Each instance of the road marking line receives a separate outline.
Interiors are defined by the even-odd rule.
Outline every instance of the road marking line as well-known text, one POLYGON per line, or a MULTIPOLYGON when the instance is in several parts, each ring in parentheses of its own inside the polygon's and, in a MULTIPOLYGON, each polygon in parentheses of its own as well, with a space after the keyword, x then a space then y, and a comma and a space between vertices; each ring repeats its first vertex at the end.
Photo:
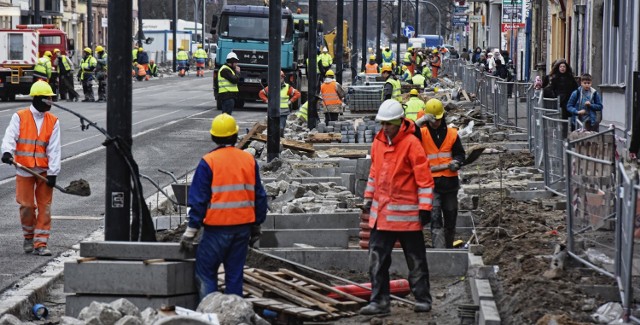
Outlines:
POLYGON ((51 216, 51 219, 56 220, 100 220, 104 219, 104 217, 86 216, 51 216))

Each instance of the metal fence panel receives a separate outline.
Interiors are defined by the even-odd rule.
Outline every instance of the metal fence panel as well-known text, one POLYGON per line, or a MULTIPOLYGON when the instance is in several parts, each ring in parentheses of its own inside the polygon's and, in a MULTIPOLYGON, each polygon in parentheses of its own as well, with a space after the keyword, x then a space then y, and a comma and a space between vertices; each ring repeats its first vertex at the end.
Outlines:
POLYGON ((540 107, 534 107, 533 109, 531 125, 532 133, 533 137, 532 142, 534 146, 530 147, 534 156, 535 167, 542 170, 544 163, 544 153, 543 124, 542 117, 545 116, 556 118, 559 116, 558 112, 554 110, 545 109, 540 107))
POLYGON ((542 116, 542 133, 544 162, 543 167, 544 172, 545 188, 559 195, 564 196, 566 189, 564 182, 566 179, 564 164, 564 152, 565 148, 564 141, 566 138, 566 129, 568 124, 567 120, 553 118, 546 116, 542 116))
MULTIPOLYGON (((634 252, 634 222, 636 213, 638 193, 639 189, 637 176, 632 180, 628 177, 623 164, 618 162, 618 181, 617 183, 619 187, 616 214, 619 216, 616 225, 616 276, 620 291, 622 305, 625 315, 629 315, 631 311, 632 299, 634 290, 632 280, 634 252)), ((625 319, 626 323, 630 319, 625 319)))

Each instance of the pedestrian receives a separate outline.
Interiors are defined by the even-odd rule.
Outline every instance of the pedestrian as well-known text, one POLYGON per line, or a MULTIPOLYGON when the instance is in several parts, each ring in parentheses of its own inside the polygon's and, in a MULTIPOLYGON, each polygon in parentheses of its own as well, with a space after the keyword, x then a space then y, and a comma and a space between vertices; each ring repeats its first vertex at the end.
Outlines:
POLYGON ((206 52, 203 48, 202 44, 198 44, 198 48, 194 54, 193 56, 196 62, 196 76, 199 77, 199 76, 204 77, 204 73, 205 63, 208 56, 206 52))
MULTIPOLYGON (((286 125, 286 121, 290 112, 290 108, 293 103, 298 101, 301 96, 300 92, 288 84, 285 80, 285 75, 283 71, 280 71, 280 128, 280 136, 283 137, 286 125)), ((264 103, 268 103, 268 86, 259 92, 259 97, 264 103)))
POLYGON ((201 159, 196 169, 188 194, 189 209, 188 226, 180 240, 181 250, 193 250, 194 237, 200 228, 204 228, 202 237, 199 243, 196 255, 196 281, 201 300, 209 294, 218 291, 218 270, 222 263, 225 271, 225 293, 243 296, 243 270, 249 246, 253 246, 260 236, 260 225, 265 221, 267 210, 267 202, 266 193, 261 183, 258 163, 252 155, 234 146, 238 137, 238 127, 234 118, 226 113, 222 113, 213 119, 210 131, 211 139, 217 146, 201 159))
POLYGON ((335 75, 332 70, 328 70, 323 83, 321 86, 322 103, 324 107, 325 117, 325 122, 328 126, 330 121, 337 121, 339 115, 342 111, 343 101, 345 97, 345 92, 339 83, 334 79, 335 75))
POLYGON ((460 186, 458 172, 465 159, 465 152, 456 129, 447 126, 444 119, 445 115, 444 106, 440 100, 434 98, 427 101, 425 108, 425 116, 415 123, 421 128, 422 145, 429 161, 430 170, 435 184, 434 192, 433 207, 431 215, 431 221, 432 247, 437 248, 453 248, 458 210, 458 201, 457 196, 460 186))
POLYGON ((153 59, 151 59, 149 65, 149 70, 151 77, 158 77, 158 67, 153 59))
POLYGON ((369 58, 369 62, 365 65, 365 74, 378 74, 379 72, 378 64, 376 63, 376 59, 375 55, 371 55, 369 58))
POLYGON ((437 49, 433 49, 435 50, 432 50, 432 57, 430 61, 431 68, 432 72, 432 78, 438 78, 438 73, 441 67, 442 63, 439 53, 437 49))
POLYGON ((382 102, 375 119, 382 124, 382 129, 376 136, 371 148, 371 166, 364 196, 365 200, 363 210, 370 212, 369 223, 371 230, 369 242, 369 274, 372 287, 370 303, 359 311, 364 315, 386 314, 390 312, 389 267, 391 263, 391 255, 395 242, 400 241, 409 270, 408 280, 416 302, 414 312, 427 312, 431 310, 432 297, 430 293, 429 274, 422 228, 429 222, 432 207, 433 189, 433 181, 429 168, 429 164, 419 139, 413 135, 416 127, 413 122, 404 118, 404 112, 400 102, 391 99, 382 102))
POLYGON ((463 48, 462 53, 460 56, 461 59, 463 59, 465 64, 471 60, 470 55, 467 49, 468 48, 463 48))
POLYGON ((506 65, 506 62, 502 56, 500 51, 499 49, 495 49, 492 53, 492 57, 488 59, 488 68, 490 72, 490 73, 494 73, 496 69, 496 61, 501 61, 502 65, 506 65))
POLYGON ((14 161, 28 168, 45 177, 47 181, 43 181, 20 169, 16 168, 16 200, 20 207, 19 211, 23 237, 23 252, 41 256, 51 256, 52 254, 48 247, 51 225, 51 210, 53 191, 61 164, 60 126, 58 118, 48 111, 52 107, 43 100, 51 100, 55 95, 47 81, 38 81, 30 88, 30 96, 33 97, 31 107, 14 112, 5 133, 2 143, 2 162, 11 165, 14 161))
POLYGON ((472 62, 474 64, 478 62, 480 58, 480 54, 483 52, 481 48, 477 46, 471 58, 472 62))
POLYGON ((416 121, 417 119, 418 112, 423 111, 425 106, 425 102, 420 99, 418 90, 414 89, 410 89, 410 97, 406 104, 404 110, 406 118, 412 121, 416 121))
POLYGON ((92 87, 92 82, 94 79, 94 74, 97 64, 97 60, 92 56, 92 52, 91 48, 86 47, 83 51, 83 59, 81 63, 81 67, 78 72, 78 81, 82 81, 83 92, 85 97, 81 102, 95 102, 95 99, 92 87))
POLYGON ((230 52, 226 58, 226 63, 218 70, 217 87, 218 94, 216 98, 218 107, 223 112, 232 115, 233 110, 239 93, 238 86, 240 72, 240 68, 238 65, 239 60, 237 56, 234 52, 230 52))
POLYGON ((52 53, 49 51, 45 51, 42 57, 38 59, 36 64, 34 67, 33 76, 33 84, 39 80, 50 82, 49 81, 51 77, 52 67, 51 61, 52 53))
POLYGON ((148 53, 141 47, 140 48, 139 46, 137 55, 138 71, 138 76, 140 81, 140 78, 144 77, 144 80, 148 81, 150 78, 149 74, 146 72, 148 71, 149 59, 148 53))
POLYGON ((548 78, 548 85, 545 85, 543 79, 543 87, 545 87, 543 91, 545 97, 549 96, 551 98, 559 98, 559 102, 561 110, 561 118, 567 120, 571 115, 567 109, 567 103, 573 91, 579 87, 571 68, 564 58, 556 61, 548 78))
POLYGON ((460 54, 458 52, 455 48, 452 48, 450 52, 450 56, 448 56, 452 59, 458 59, 460 58, 460 54))
POLYGON ((107 89, 107 70, 108 56, 103 47, 99 45, 95 48, 96 54, 96 78, 98 85, 98 102, 106 101, 107 89))
POLYGON ((396 101, 401 101, 401 86, 400 82, 397 78, 393 73, 392 68, 388 66, 383 66, 381 70, 381 74, 385 82, 383 87, 382 100, 393 99, 398 100, 396 101))
POLYGON ((581 87, 573 91, 567 103, 567 109, 571 115, 572 124, 575 129, 576 118, 582 122, 586 131, 591 131, 598 132, 603 108, 601 97, 597 91, 592 86, 592 75, 584 73, 580 78, 581 87))
POLYGON ((61 98, 62 99, 68 96, 67 102, 68 100, 70 102, 79 100, 79 94, 74 90, 73 71, 74 70, 73 63, 68 58, 67 56, 62 54, 60 50, 56 48, 53 53, 56 55, 56 68, 58 73, 59 83, 60 87, 59 87, 61 98))

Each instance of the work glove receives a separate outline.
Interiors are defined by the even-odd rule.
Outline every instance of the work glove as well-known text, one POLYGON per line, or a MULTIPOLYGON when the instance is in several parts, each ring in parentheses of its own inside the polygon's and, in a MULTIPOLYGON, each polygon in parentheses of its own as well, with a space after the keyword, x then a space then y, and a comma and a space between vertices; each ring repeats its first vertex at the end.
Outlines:
POLYGON ((46 176, 47 180, 46 184, 48 184, 46 185, 53 188, 54 186, 55 188, 57 176, 53 175, 50 175, 46 176))
POLYGON ((4 152, 2 156, 1 160, 3 163, 11 165, 13 160, 13 157, 11 153, 9 152, 4 152))
POLYGON ((431 211, 427 210, 419 210, 419 215, 421 224, 423 227, 430 223, 431 221, 431 211))
POLYGON ((370 199, 365 199, 363 203, 363 204, 362 208, 361 208, 364 213, 370 213, 371 206, 372 204, 372 200, 370 199))
POLYGON ((194 240, 198 229, 196 228, 187 227, 187 228, 181 238, 180 243, 180 252, 192 252, 194 249, 194 240))
POLYGON ((461 163, 460 162, 456 160, 452 160, 449 164, 448 166, 449 170, 454 171, 458 171, 460 169, 461 165, 461 163))
POLYGON ((432 114, 426 114, 420 118, 415 122, 418 127, 421 127, 425 125, 429 122, 433 123, 434 122, 436 121, 435 116, 432 114))
POLYGON ((251 226, 251 233, 249 243, 249 247, 254 248, 255 248, 255 243, 260 239, 262 234, 260 225, 255 224, 251 226))

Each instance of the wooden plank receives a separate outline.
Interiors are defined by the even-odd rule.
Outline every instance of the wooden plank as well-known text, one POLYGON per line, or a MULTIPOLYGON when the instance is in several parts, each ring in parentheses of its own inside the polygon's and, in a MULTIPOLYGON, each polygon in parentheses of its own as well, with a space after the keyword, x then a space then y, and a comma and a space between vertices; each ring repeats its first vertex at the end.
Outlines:
POLYGON ((291 276, 305 281, 318 287, 330 292, 337 294, 342 297, 358 303, 364 304, 368 302, 367 301, 358 297, 352 295, 341 291, 325 284, 315 280, 286 269, 279 269, 279 271, 291 276))
POLYGON ((266 271, 260 270, 255 270, 260 274, 272 280, 288 285, 293 289, 311 297, 321 302, 328 303, 326 304, 336 305, 340 303, 340 301, 334 299, 326 296, 314 291, 292 283, 285 280, 277 276, 273 275, 266 271))
MULTIPOLYGON (((280 143, 286 148, 312 153, 316 152, 312 144, 310 144, 298 141, 282 138, 281 137, 280 143)), ((255 140, 267 143, 267 135, 259 134, 254 134, 251 138, 255 140)))
POLYGON ((271 282, 257 275, 248 273, 250 272, 245 272, 244 277, 250 282, 263 289, 267 289, 273 292, 290 301, 305 307, 312 307, 316 305, 315 303, 286 291, 286 289, 283 289, 270 283, 271 282))
POLYGON ((461 91, 463 96, 466 100, 466 101, 470 102, 471 100, 466 91, 467 90, 462 89, 461 91))
POLYGON ((267 127, 266 125, 260 122, 256 122, 250 130, 236 146, 236 147, 240 149, 244 149, 244 148, 251 138, 256 134, 258 134, 264 131, 267 127))
POLYGON ((311 143, 320 143, 335 142, 339 142, 343 139, 341 133, 315 133, 313 134, 309 134, 306 140, 306 142, 311 143))

